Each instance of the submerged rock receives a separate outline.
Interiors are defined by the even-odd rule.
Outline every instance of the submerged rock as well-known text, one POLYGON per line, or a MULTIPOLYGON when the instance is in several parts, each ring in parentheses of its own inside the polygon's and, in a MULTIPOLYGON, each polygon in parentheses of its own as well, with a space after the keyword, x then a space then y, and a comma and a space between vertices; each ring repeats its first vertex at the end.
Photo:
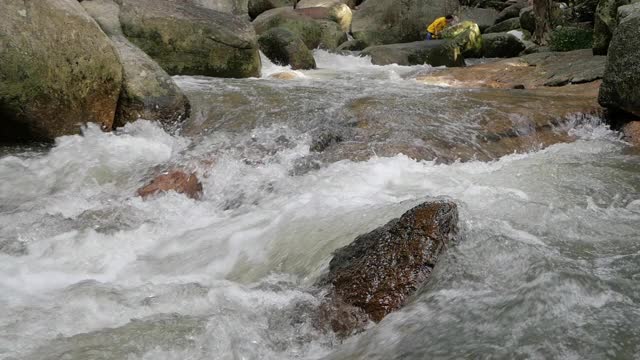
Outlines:
POLYGON ((611 109, 620 110, 640 117, 640 16, 640 6, 629 5, 621 7, 622 12, 620 21, 610 45, 603 81, 598 98, 601 105, 611 109))
POLYGON ((284 28, 277 27, 269 30, 262 34, 258 41, 262 52, 274 63, 280 65, 291 65, 291 69, 316 69, 316 64, 311 52, 297 35, 284 28))
POLYGON ((193 3, 177 0, 118 0, 121 4, 120 19, 124 33, 130 41, 140 48, 160 64, 164 70, 171 75, 197 75, 238 78, 259 76, 261 66, 256 35, 250 23, 243 18, 199 6, 193 3))
POLYGON ((100 124, 104 130, 111 130, 122 82, 122 69, 112 43, 76 0, 38 1, 3 0, 0 13, 0 116, 3 126, 0 136, 0 141, 11 141, 52 140, 59 136, 78 133, 82 123, 90 122, 100 124))
POLYGON ((417 65, 428 64, 434 66, 446 66, 451 67, 460 66, 464 66, 464 59, 459 48, 453 45, 447 40, 432 40, 430 41, 421 41, 406 43, 372 46, 367 48, 362 51, 362 55, 370 56, 373 64, 378 65, 398 64, 399 65, 417 65))
POLYGON ((181 170, 172 170, 156 177, 149 183, 137 190, 137 195, 144 199, 162 192, 174 191, 183 194, 188 197, 196 200, 200 198, 202 194, 202 185, 194 173, 187 174, 187 173, 181 170))
POLYGON ((362 329, 369 320, 378 322, 391 312, 401 308, 410 296, 428 280, 442 251, 455 240, 457 233, 458 212, 456 204, 447 200, 436 200, 423 203, 409 210, 399 218, 392 220, 385 225, 366 234, 358 236, 350 245, 337 250, 329 265, 329 273, 320 281, 320 286, 330 285, 330 291, 326 302, 321 310, 321 321, 329 325, 338 335, 347 336, 362 329))
POLYGON ((172 79, 157 63, 141 50, 129 42, 122 32, 119 17, 119 6, 112 0, 83 0, 82 5, 85 9, 97 22, 114 43, 121 64, 123 68, 123 85, 118 103, 114 127, 120 126, 141 118, 148 120, 157 120, 167 127, 171 127, 188 117, 190 106, 188 100, 172 79))

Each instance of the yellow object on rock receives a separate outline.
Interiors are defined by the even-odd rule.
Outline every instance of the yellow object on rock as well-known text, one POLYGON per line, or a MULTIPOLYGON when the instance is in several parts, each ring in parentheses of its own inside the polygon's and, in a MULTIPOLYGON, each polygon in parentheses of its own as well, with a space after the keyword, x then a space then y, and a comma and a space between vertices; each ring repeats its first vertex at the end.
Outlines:
POLYGON ((438 36, 441 31, 446 27, 447 23, 446 19, 445 17, 441 17, 439 18, 438 18, 429 25, 427 29, 428 32, 438 36))

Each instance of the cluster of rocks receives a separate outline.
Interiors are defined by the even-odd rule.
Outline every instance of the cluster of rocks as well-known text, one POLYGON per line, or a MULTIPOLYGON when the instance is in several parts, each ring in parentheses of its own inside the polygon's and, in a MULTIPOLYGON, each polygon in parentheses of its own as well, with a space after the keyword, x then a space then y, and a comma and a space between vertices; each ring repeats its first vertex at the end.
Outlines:
POLYGON ((0 141, 49 141, 58 136, 77 133, 82 123, 98 123, 106 131, 139 118, 157 120, 171 128, 188 116, 190 109, 188 100, 172 80, 171 75, 199 75, 229 77, 259 76, 261 67, 256 35, 246 15, 240 0, 82 0, 29 1, 5 0, 0 7, 0 113, 5 124, 0 141))

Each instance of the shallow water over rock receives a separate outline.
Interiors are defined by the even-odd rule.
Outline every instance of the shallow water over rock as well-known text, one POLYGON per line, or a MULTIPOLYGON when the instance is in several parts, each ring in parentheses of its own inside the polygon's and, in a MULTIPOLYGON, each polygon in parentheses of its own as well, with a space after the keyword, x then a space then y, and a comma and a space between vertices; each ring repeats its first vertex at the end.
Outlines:
POLYGON ((91 126, 82 135, 61 137, 52 148, 1 148, 0 155, 0 359, 305 359, 544 358, 633 358, 640 349, 640 158, 618 134, 610 131, 595 117, 553 118, 556 109, 583 109, 580 97, 552 98, 536 92, 452 89, 416 83, 412 78, 432 70, 428 67, 371 66, 365 59, 333 57, 316 52, 319 70, 303 72, 294 80, 267 79, 268 74, 288 70, 269 66, 261 79, 229 80, 178 77, 177 81, 195 100, 194 122, 179 135, 170 135, 154 124, 140 120, 111 135, 91 126), (432 196, 447 196, 459 205, 460 242, 443 253, 430 278, 404 308, 344 342, 314 327, 311 315, 323 296, 308 289, 326 272, 333 252, 432 196), (196 173, 204 189, 199 201, 172 192, 143 201, 135 192, 158 172, 177 166, 196 173), (512 124, 518 124, 532 137, 513 136, 512 124), (425 149, 407 155, 397 154, 397 149, 425 149))

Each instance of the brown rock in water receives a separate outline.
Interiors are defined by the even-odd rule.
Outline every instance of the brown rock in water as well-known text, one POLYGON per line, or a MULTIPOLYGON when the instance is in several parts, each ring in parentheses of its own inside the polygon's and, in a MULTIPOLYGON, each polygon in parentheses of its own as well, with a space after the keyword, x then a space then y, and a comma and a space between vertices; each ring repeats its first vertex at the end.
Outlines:
POLYGON ((320 322, 329 325, 339 336, 346 336, 362 330, 369 319, 376 322, 380 321, 389 313, 402 307, 410 296, 428 279, 441 253, 456 236, 458 216, 456 203, 446 200, 437 200, 423 203, 411 209, 398 218, 371 232, 357 237, 351 244, 336 251, 334 258, 330 262, 328 275, 319 283, 332 286, 330 292, 320 311, 320 322))
POLYGON ((180 170, 172 170, 156 177, 146 185, 137 190, 137 195, 145 199, 160 192, 174 191, 183 194, 192 199, 199 199, 202 194, 202 185, 194 173, 188 174, 180 170))
POLYGON ((633 121, 623 126, 623 131, 625 140, 631 143, 632 145, 640 147, 640 121, 633 121))

